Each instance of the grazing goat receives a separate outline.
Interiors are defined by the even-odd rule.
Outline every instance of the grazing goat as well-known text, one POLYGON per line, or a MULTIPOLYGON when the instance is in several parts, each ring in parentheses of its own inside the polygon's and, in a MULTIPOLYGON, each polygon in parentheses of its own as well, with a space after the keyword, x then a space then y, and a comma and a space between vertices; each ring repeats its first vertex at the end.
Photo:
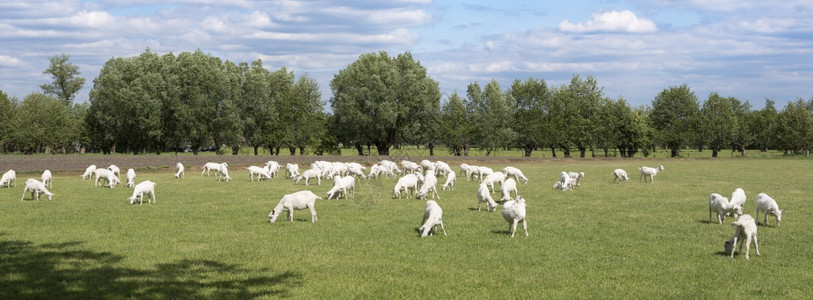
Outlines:
POLYGON ((45 194, 50 201, 54 195, 53 193, 49 192, 43 183, 34 179, 28 179, 25 184, 25 187, 22 194, 21 201, 23 201, 25 196, 26 192, 31 192, 32 196, 32 200, 36 200, 39 201, 39 194, 41 193, 45 194))
POLYGON ((724 242, 725 253, 733 259, 735 249, 738 242, 740 242, 740 247, 738 252, 742 253, 742 249, 743 239, 746 246, 746 251, 745 256, 746 260, 749 260, 750 246, 752 239, 754 244, 757 256, 760 255, 758 246, 757 233, 757 226, 755 220, 750 215, 746 214, 739 217, 739 218, 736 222, 732 222, 731 225, 735 227, 735 232, 732 237, 724 242))
POLYGON ((625 170, 621 169, 615 169, 613 172, 614 177, 613 182, 614 184, 616 181, 617 180, 627 182, 629 181, 629 178, 625 170))
POLYGON ((521 178, 524 182, 526 185, 528 182, 528 180, 519 168, 508 166, 501 171, 505 173, 507 177, 514 176, 514 177, 517 182, 521 178))
POLYGON ((497 192, 496 191, 494 184, 498 182, 499 182, 501 186, 502 184, 505 180, 507 177, 504 173, 500 172, 494 172, 490 174, 489 174, 483 179, 482 183, 490 186, 492 194, 493 193, 497 192))
POLYGON ((517 225, 521 220, 526 238, 528 234, 526 218, 526 206, 525 201, 522 197, 518 196, 516 200, 507 201, 503 205, 501 212, 503 217, 509 224, 509 230, 511 233, 511 237, 514 237, 516 230, 517 225))
POLYGON ((294 163, 287 163, 286 166, 286 172, 288 176, 288 178, 296 178, 300 175, 299 171, 299 167, 298 164, 294 163))
POLYGON ((578 187, 580 186, 580 182, 582 178, 584 178, 585 173, 583 172, 568 172, 568 174, 571 178, 570 182, 571 188, 578 187))
POLYGON ((502 196, 500 200, 501 201, 508 201, 512 200, 511 196, 511 192, 515 192, 514 193, 515 196, 519 197, 517 189, 517 185, 516 181, 512 178, 509 178, 505 180, 501 186, 501 192, 502 196))
POLYGON ((258 177, 258 181, 260 181, 265 177, 266 179, 270 179, 272 177, 268 174, 267 170, 268 172, 267 166, 264 168, 259 167, 255 166, 250 166, 246 168, 249 172, 249 177, 251 182, 255 181, 253 179, 255 175, 258 177))
POLYGON ((207 176, 210 176, 210 171, 215 171, 217 176, 218 172, 219 173, 221 164, 222 165, 227 165, 227 163, 225 162, 221 163, 208 162, 203 166, 203 170, 201 174, 202 177, 205 172, 207 176))
POLYGON ((429 193, 432 192, 432 199, 435 199, 435 195, 439 199, 440 199, 439 195, 436 190, 437 178, 434 170, 428 170, 421 186, 417 194, 417 199, 427 199, 429 193))
POLYGON ((113 172, 108 169, 97 169, 94 173, 96 178, 93 186, 100 186, 99 183, 100 180, 106 180, 108 188, 113 188, 120 183, 119 178, 115 176, 113 172))
POLYGON ((313 168, 307 170, 300 175, 296 176, 295 184, 297 184, 303 179, 305 179, 305 186, 309 185, 309 181, 312 177, 317 179, 317 185, 321 185, 321 170, 317 168, 313 168))
POLYGON ((493 199, 490 194, 488 186, 484 184, 480 184, 477 191, 478 202, 478 206, 477 208, 480 212, 482 203, 486 201, 487 207, 487 211, 496 211, 497 203, 493 199))
POLYGON ((120 169, 118 166, 114 165, 110 165, 107 169, 111 171, 116 177, 120 179, 120 169))
POLYGON ((442 185, 442 190, 454 190, 454 186, 456 179, 456 174, 453 172, 449 172, 446 176, 446 180, 443 186, 442 185))
POLYGON ((175 178, 180 178, 185 177, 185 169, 183 164, 179 162, 176 165, 177 173, 176 171, 175 178))
POLYGON ((312 192, 308 190, 284 195, 276 207, 268 215, 270 223, 274 223, 283 211, 287 211, 290 222, 293 222, 293 211, 308 208, 310 209, 312 216, 312 222, 317 222, 317 216, 315 206, 316 199, 323 199, 312 192))
POLYGON ((399 179, 395 186, 393 190, 393 197, 401 199, 401 191, 404 190, 407 197, 411 196, 410 195, 410 190, 412 190, 414 195, 417 193, 418 183, 418 177, 414 174, 407 174, 399 179))
POLYGON ((654 176, 656 175, 665 168, 662 165, 657 168, 653 168, 644 166, 639 168, 640 173, 639 182, 643 179, 645 184, 646 182, 646 178, 649 177, 650 181, 648 182, 653 183, 654 181, 654 176))
POLYGON ((16 185, 16 172, 13 170, 8 170, 8 171, 4 173, 0 179, 0 186, 6 185, 9 189, 12 185, 12 181, 13 182, 15 187, 16 185))
POLYGON ((765 193, 759 193, 756 199, 756 211, 755 216, 758 220, 760 210, 761 212, 762 210, 764 218, 763 225, 766 226, 768 225, 768 215, 774 216, 778 227, 780 226, 781 218, 782 214, 785 210, 780 210, 776 201, 765 193))
POLYGON ((419 229, 421 233, 421 237, 425 237, 434 231, 436 226, 439 225, 441 228, 445 236, 447 236, 442 220, 442 208, 438 205, 436 201, 432 200, 428 200, 426 204, 425 211, 423 216, 422 225, 419 229))
POLYGON ((228 170, 228 165, 225 163, 221 164, 220 163, 219 172, 218 181, 224 180, 222 181, 228 181, 232 179, 229 175, 228 170))
POLYGON ((41 176, 42 182, 45 185, 49 188, 52 188, 52 174, 50 170, 45 170, 41 176))
POLYGON ((148 181, 143 181, 138 184, 134 186, 134 190, 132 196, 128 198, 131 205, 135 203, 136 199, 138 199, 140 204, 143 204, 144 193, 148 195, 148 203, 156 203, 155 187, 156 183, 146 180, 148 181))
POLYGON ((125 185, 125 187, 134 187, 135 185, 134 181, 136 176, 135 170, 131 168, 127 170, 126 176, 127 182, 125 185))
POLYGON ((87 167, 85 173, 82 175, 81 176, 83 181, 89 177, 89 179, 93 179, 94 172, 95 172, 97 168, 96 165, 89 165, 91 166, 87 167))
POLYGON ((717 219, 719 224, 723 224, 725 217, 726 213, 736 213, 738 216, 742 215, 742 207, 738 205, 733 205, 729 203, 728 199, 717 193, 712 193, 709 198, 709 222, 713 221, 712 220, 712 212, 717 212, 717 219))
POLYGON ((345 199, 348 199, 348 194, 352 194, 352 198, 355 198, 355 176, 347 176, 341 177, 337 175, 334 178, 334 185, 327 193, 327 199, 331 199, 335 195, 337 200, 340 198, 342 193, 345 195, 345 199))

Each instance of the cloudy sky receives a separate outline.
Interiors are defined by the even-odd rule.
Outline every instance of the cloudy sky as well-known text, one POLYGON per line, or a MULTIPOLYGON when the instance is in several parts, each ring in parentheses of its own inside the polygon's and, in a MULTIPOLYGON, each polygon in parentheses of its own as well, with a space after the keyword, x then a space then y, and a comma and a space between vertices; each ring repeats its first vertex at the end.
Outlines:
POLYGON ((649 104, 662 89, 687 83, 702 102, 712 91, 750 101, 755 108, 763 107, 765 98, 776 100, 780 109, 789 100, 813 97, 813 1, 803 0, 626 0, 514 1, 350 0, 346 1, 152 0, 53 0, 0 0, 0 90, 19 98, 39 90, 39 85, 50 81, 42 72, 48 65, 48 57, 65 52, 87 80, 76 101, 85 101, 101 66, 110 58, 136 56, 147 48, 162 53, 200 50, 238 63, 262 59, 266 67, 276 69, 283 66, 318 79, 325 100, 331 97, 328 85, 334 74, 367 52, 387 51, 392 56, 408 51, 427 68, 430 76, 439 81, 444 97, 455 91, 465 93, 466 84, 497 79, 506 90, 514 79, 540 78, 557 87, 569 81, 574 74, 595 76, 609 98, 623 97, 635 106, 649 104))

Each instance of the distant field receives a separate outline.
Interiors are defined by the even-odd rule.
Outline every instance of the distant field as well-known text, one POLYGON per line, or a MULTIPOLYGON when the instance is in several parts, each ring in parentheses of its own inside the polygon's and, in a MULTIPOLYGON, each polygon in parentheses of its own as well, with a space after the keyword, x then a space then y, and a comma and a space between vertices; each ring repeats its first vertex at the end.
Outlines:
POLYGON ((338 298, 475 298, 731 298, 809 298, 813 293, 813 250, 810 246, 813 208, 813 161, 802 158, 768 159, 664 159, 659 153, 656 160, 499 160, 484 164, 498 170, 509 164, 520 167, 532 182, 518 187, 528 202, 529 237, 510 238, 500 212, 476 211, 476 183, 460 178, 455 191, 439 191, 448 236, 417 237, 425 201, 390 198, 394 180, 378 179, 359 183, 356 199, 317 201, 318 222, 311 223, 308 211, 295 211, 293 223, 282 219, 270 225, 266 216, 284 194, 309 189, 322 196, 330 187, 330 180, 309 188, 278 177, 268 182, 250 182, 245 168, 231 168, 232 182, 217 182, 214 177, 200 177, 198 166, 192 166, 184 180, 173 179, 171 167, 139 170, 137 180, 157 181, 157 204, 129 205, 126 200, 132 190, 121 186, 114 189, 98 188, 71 172, 63 172, 54 179, 54 200, 20 201, 25 178, 40 176, 32 172, 21 175, 15 188, 0 188, 0 299, 41 298, 61 299, 186 298, 240 299, 290 297, 305 299, 338 298), (724 226, 708 222, 708 194, 715 192, 728 196, 739 186, 747 192, 746 213, 754 215, 754 199, 759 191, 770 194, 786 212, 781 226, 759 227, 760 257, 752 248, 750 262, 738 255, 732 260, 722 254, 724 240, 733 234, 730 217, 724 226), (560 171, 586 171, 582 187, 567 193, 551 189, 560 171), (644 164, 665 167, 652 184, 638 183, 637 168, 644 164), (613 184, 611 173, 614 168, 625 168, 632 178, 627 184, 613 184))

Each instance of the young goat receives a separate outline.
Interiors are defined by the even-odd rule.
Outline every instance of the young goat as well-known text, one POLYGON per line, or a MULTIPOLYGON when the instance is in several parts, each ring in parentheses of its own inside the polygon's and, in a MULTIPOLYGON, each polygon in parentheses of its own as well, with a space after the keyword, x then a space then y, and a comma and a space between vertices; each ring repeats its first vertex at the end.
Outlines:
POLYGON ((185 169, 183 164, 179 162, 176 165, 177 173, 176 171, 175 178, 180 178, 185 177, 185 169))
POLYGON ((648 182, 653 183, 654 181, 654 176, 658 174, 661 171, 665 169, 662 165, 657 168, 653 168, 644 166, 640 168, 639 169, 641 176, 640 174, 639 181, 639 183, 642 178, 646 184, 646 177, 649 177, 650 181, 648 182))
POLYGON ((82 176, 81 174, 82 180, 88 179, 86 178, 93 179, 94 172, 95 172, 97 168, 96 165, 89 165, 91 166, 87 167, 85 172, 82 176))
POLYGON ((225 162, 221 163, 208 162, 203 166, 203 170, 201 174, 202 177, 205 172, 207 176, 210 176, 210 171, 215 171, 217 175, 218 174, 220 170, 220 166, 223 165, 227 165, 227 163, 225 162))
POLYGON ((526 185, 528 182, 528 180, 519 168, 508 166, 501 170, 508 176, 514 176, 516 181, 517 181, 521 178, 524 182, 526 185))
POLYGON ((497 203, 493 199, 490 194, 488 186, 485 184, 480 184, 477 191, 478 202, 478 206, 477 208, 480 212, 482 203, 486 201, 487 207, 487 211, 496 211, 497 203))
POLYGON ((615 169, 613 172, 614 178, 613 183, 617 182, 615 181, 617 180, 627 182, 629 181, 629 178, 625 170, 621 169, 615 169))
POLYGON ((134 180, 136 176, 134 169, 131 168, 127 170, 126 176, 127 182, 125 185, 125 187, 134 187, 135 185, 134 180))
POLYGON ((742 240, 746 245, 746 252, 745 256, 746 260, 749 260, 750 246, 752 240, 753 240, 757 256, 760 255, 758 247, 757 234, 757 227, 754 218, 747 214, 746 214, 739 217, 738 221, 730 223, 735 227, 735 232, 732 237, 724 242, 725 253, 733 259, 734 253, 734 249, 736 248, 737 242, 740 242, 740 247, 738 252, 742 253, 742 240))
POLYGON ((456 179, 456 173, 452 172, 450 172, 446 174, 446 180, 443 186, 442 185, 442 190, 454 190, 454 186, 456 179))
POLYGON ((511 192, 513 192, 515 196, 519 197, 518 194, 516 181, 512 178, 509 178, 505 180, 505 181, 501 186, 501 192, 502 196, 500 200, 501 201, 508 201, 513 200, 511 197, 511 192))
POLYGON ((0 179, 0 186, 7 185, 5 186, 9 188, 12 186, 12 182, 14 182, 14 186, 16 186, 16 172, 13 170, 8 170, 8 171, 4 173, 0 179))
POLYGON ((393 190, 393 197, 401 199, 401 191, 404 190, 407 197, 411 196, 410 195, 410 190, 412 190, 413 194, 417 194, 418 182, 418 177, 414 174, 407 174, 399 179, 395 186, 393 190))
POLYGON ((709 198, 709 222, 713 221, 712 220, 712 212, 717 212, 717 219, 719 224, 723 224, 725 217, 727 213, 736 213, 737 217, 742 215, 742 207, 738 205, 733 205, 729 203, 728 199, 717 193, 712 193, 709 198))
POLYGON ((41 176, 42 182, 45 185, 49 188, 52 188, 52 173, 49 171, 51 170, 45 170, 41 176))

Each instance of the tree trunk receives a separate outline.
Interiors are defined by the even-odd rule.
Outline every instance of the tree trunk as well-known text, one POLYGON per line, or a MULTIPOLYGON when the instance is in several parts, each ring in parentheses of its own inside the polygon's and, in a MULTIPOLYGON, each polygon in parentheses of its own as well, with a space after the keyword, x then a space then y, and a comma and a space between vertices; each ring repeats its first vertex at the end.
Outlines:
POLYGON ((552 153, 552 157, 556 158, 557 156, 556 148, 552 145, 550 147, 552 153))
POLYGON ((258 150, 259 146, 255 145, 254 147, 253 145, 253 151, 255 156, 259 155, 258 154, 258 150))
POLYGON ((679 152, 678 151, 677 147, 672 147, 671 150, 671 157, 678 157, 679 152))
POLYGON ((526 144, 524 148, 525 148, 524 155, 524 157, 531 157, 532 152, 534 149, 534 145, 532 144, 526 144))
POLYGON ((618 147, 619 153, 620 151, 620 155, 622 158, 626 158, 627 156, 626 149, 623 147, 618 147))
POLYGON ((356 143, 355 145, 357 152, 359 156, 363 156, 364 154, 363 148, 361 144, 360 143, 356 143))
POLYGON ((469 145, 467 144, 463 146, 463 155, 465 156, 469 156, 469 145))
POLYGON ((238 155, 239 153, 239 151, 240 147, 238 146, 233 146, 232 149, 232 155, 238 155))
POLYGON ((275 154, 273 155, 279 156, 280 151, 280 147, 275 147, 275 154))
POLYGON ((570 156, 570 152, 569 147, 565 147, 567 148, 564 148, 564 156, 565 158, 569 158, 570 156))
POLYGON ((603 148, 604 152, 604 157, 607 158, 609 157, 609 149, 606 147, 603 148))
POLYGON ((429 150, 430 156, 434 156, 434 145, 433 143, 429 143, 427 146, 427 147, 429 150))
POLYGON ((713 149, 712 147, 712 157, 714 158, 718 157, 718 150, 715 146, 713 149))
POLYGON ((380 144, 376 144, 376 147, 378 151, 379 156, 388 156, 389 154, 389 145, 382 143, 380 144))
POLYGON ((292 156, 296 155, 296 150, 298 149, 294 146, 289 146, 288 149, 290 153, 291 157, 292 156))
POLYGON ((585 158, 586 148, 582 147, 579 147, 578 149, 580 153, 580 158, 585 158))
POLYGON ((301 157, 302 154, 303 155, 305 155, 305 150, 306 146, 299 146, 300 152, 299 151, 301 157))

